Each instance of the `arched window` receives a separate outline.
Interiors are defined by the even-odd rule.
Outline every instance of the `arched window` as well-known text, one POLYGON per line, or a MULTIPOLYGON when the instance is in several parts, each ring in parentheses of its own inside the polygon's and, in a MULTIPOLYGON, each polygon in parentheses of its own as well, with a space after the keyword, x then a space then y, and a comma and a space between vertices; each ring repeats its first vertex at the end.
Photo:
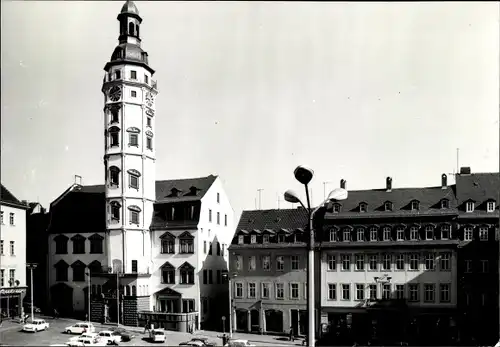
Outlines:
POLYGON ((121 206, 117 201, 113 201, 110 203, 111 213, 111 219, 114 220, 119 221, 120 219, 120 210, 121 206))
POLYGON ((136 287, 135 285, 132 285, 132 294, 131 292, 132 296, 137 296, 137 292, 136 287))
POLYGON ((131 292, 130 289, 131 289, 129 285, 128 284, 125 288, 126 296, 130 296, 131 292))
POLYGON ((116 127, 117 126, 113 126, 109 128, 108 132, 110 136, 110 145, 111 147, 115 147, 119 146, 119 136, 120 128, 116 127))
POLYGON ((139 26, 140 25, 136 24, 136 36, 139 37, 139 26))
POLYGON ((133 36, 134 36, 134 23, 130 22, 129 25, 128 35, 133 36))
POLYGON ((111 187, 118 187, 119 185, 119 181, 120 171, 121 171, 118 167, 114 166, 111 166, 109 169, 109 173, 110 181, 109 183, 111 187))

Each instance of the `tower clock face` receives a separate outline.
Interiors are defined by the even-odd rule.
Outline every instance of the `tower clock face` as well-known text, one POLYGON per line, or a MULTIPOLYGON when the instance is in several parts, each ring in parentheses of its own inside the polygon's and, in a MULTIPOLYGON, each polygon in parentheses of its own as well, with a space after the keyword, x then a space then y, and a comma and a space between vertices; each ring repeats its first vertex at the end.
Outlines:
POLYGON ((119 100, 121 97, 122 92, 120 87, 116 86, 113 86, 109 91, 108 95, 110 100, 114 102, 119 100))
POLYGON ((146 95, 146 100, 147 106, 152 107, 152 106, 154 103, 154 95, 150 92, 149 91, 146 95))

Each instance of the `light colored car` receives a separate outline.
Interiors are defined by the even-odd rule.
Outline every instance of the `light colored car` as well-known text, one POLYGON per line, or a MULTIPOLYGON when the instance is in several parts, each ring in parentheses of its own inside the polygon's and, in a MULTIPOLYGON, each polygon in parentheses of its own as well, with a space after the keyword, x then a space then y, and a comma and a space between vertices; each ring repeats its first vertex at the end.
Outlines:
POLYGON ((94 346, 106 346, 106 342, 102 341, 97 337, 95 338, 81 337, 77 339, 79 340, 67 342, 69 343, 66 344, 71 347, 75 347, 94 346))
POLYGON ((236 339, 235 340, 231 340, 224 346, 233 347, 255 347, 255 345, 250 344, 248 340, 236 339))
POLYGON ((98 334, 96 333, 90 332, 92 333, 84 333, 78 336, 71 337, 69 340, 70 341, 76 341, 80 339, 81 338, 87 338, 94 339, 98 337, 98 334))
POLYGON ((165 330, 163 329, 154 329, 151 333, 151 338, 153 342, 166 342, 166 336, 167 334, 165 330))
POLYGON ((122 340, 121 336, 119 335, 114 334, 114 332, 113 331, 105 330, 104 331, 100 331, 98 334, 99 337, 109 345, 118 345, 122 340))
POLYGON ((49 328, 49 323, 42 319, 34 319, 33 321, 28 323, 24 325, 22 330, 26 332, 36 332, 46 330, 49 328))
POLYGON ((92 323, 84 322, 80 322, 65 328, 64 331, 69 334, 81 334, 85 332, 89 333, 94 332, 95 332, 95 328, 93 324, 92 323))
POLYGON ((205 345, 202 341, 192 340, 191 341, 183 342, 178 345, 181 346, 198 347, 204 347, 205 345))

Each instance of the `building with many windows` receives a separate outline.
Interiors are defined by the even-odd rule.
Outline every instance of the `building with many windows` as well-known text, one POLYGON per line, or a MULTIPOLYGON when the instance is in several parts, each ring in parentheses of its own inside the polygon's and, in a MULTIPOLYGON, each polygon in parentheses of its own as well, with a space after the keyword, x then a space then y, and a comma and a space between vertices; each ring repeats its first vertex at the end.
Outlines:
POLYGON ((307 277, 306 273, 307 253, 305 228, 308 222, 308 215, 305 209, 285 209, 283 210, 265 210, 243 211, 229 250, 230 257, 229 276, 231 276, 233 304, 232 309, 233 328, 237 331, 268 333, 281 333, 288 332, 291 327, 296 335, 304 335, 307 329, 306 298, 307 289, 306 284, 307 277))
POLYGON ((154 137, 160 135, 155 127, 157 84, 153 79, 154 71, 149 65, 148 55, 141 47, 140 27, 143 21, 133 1, 126 1, 117 18, 120 24, 118 43, 105 67, 102 91, 104 95, 104 155, 105 185, 88 186, 75 183, 51 204, 49 227, 49 255, 48 274, 51 303, 62 311, 86 313, 90 293, 91 319, 124 323, 128 325, 143 324, 149 316, 157 326, 175 330, 199 328, 202 322, 218 320, 219 308, 213 301, 225 288, 220 279, 227 266, 227 247, 233 236, 233 212, 219 176, 156 181, 156 151, 154 137))
MULTIPOLYGON (((394 188, 390 176, 386 180, 386 189, 350 191, 347 201, 329 203, 326 209, 320 238, 321 254, 321 320, 323 331, 351 342, 352 338, 369 340, 378 339, 386 343, 407 340, 423 344, 428 339, 434 343, 441 339, 447 340, 458 337, 458 325, 462 320, 462 311, 458 310, 460 301, 468 300, 463 291, 466 279, 476 277, 464 275, 463 266, 473 264, 484 267, 478 270, 488 272, 486 263, 498 257, 498 250, 493 250, 495 225, 498 221, 495 196, 499 194, 492 184, 492 176, 498 181, 498 174, 478 174, 475 179, 462 173, 458 175, 456 185, 448 185, 446 174, 441 175, 441 186, 421 188, 394 188), (465 248, 471 241, 474 250, 466 256, 465 248), (476 202, 481 210, 475 213, 471 201, 476 202), (475 251, 478 247, 490 247, 482 253, 475 251)), ((475 291, 487 292, 493 301, 498 273, 489 275, 479 275, 487 286, 474 286, 475 291)), ((498 303, 492 301, 493 307, 498 311, 498 303)), ((341 186, 345 188, 346 182, 342 179, 341 186)), ((477 294, 476 298, 485 297, 477 294)))
POLYGON ((23 300, 26 294, 26 212, 28 208, 27 204, 18 200, 2 183, 0 186, 0 251, 0 314, 5 314, 11 317, 21 314, 23 307, 23 300))

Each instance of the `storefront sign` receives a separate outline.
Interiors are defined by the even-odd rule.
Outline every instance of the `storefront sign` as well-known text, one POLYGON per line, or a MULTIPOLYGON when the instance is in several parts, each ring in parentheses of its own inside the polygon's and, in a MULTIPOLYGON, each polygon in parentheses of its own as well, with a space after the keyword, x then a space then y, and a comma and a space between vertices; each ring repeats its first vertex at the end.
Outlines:
POLYGON ((3 288, 5 289, 0 289, 0 295, 5 295, 20 294, 25 292, 27 290, 23 288, 3 288))
POLYGON ((321 313, 321 324, 328 324, 328 314, 326 313, 321 313))

